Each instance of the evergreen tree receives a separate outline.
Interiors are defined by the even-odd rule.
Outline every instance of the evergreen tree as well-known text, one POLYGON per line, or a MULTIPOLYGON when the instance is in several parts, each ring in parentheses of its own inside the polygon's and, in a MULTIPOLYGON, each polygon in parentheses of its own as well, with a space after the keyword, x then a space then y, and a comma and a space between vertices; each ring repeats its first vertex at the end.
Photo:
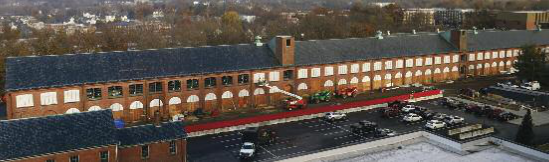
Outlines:
POLYGON ((546 78, 543 77, 543 72, 546 70, 548 61, 547 60, 547 54, 542 52, 534 45, 526 45, 521 48, 522 54, 517 57, 518 62, 514 64, 514 67, 520 71, 516 75, 521 79, 529 80, 534 81, 539 81, 543 84, 548 85, 545 81, 546 78))
POLYGON ((516 137, 515 141, 526 145, 531 145, 532 143, 532 139, 533 139, 535 135, 533 131, 533 124, 530 109, 527 109, 527 111, 526 115, 525 115, 516 135, 516 137))

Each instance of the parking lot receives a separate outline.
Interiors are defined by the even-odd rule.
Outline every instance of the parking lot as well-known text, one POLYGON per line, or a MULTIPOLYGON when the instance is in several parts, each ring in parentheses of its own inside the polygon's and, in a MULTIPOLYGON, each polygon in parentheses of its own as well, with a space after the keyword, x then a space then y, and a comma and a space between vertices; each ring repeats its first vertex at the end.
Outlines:
MULTIPOLYGON (((406 123, 401 121, 402 117, 387 118, 381 117, 380 113, 375 110, 365 111, 347 114, 348 119, 334 122, 329 122, 319 118, 268 126, 268 128, 277 132, 277 139, 275 143, 257 147, 257 155, 249 161, 272 161, 316 152, 374 140, 378 139, 369 134, 359 136, 351 132, 350 125, 354 124, 362 120, 366 120, 376 122, 380 128, 386 128, 394 130, 398 133, 403 133, 423 129, 426 122, 425 120, 413 123, 406 123)), ((229 132, 192 138, 188 139, 188 157, 190 161, 240 161, 238 154, 242 141, 238 131, 229 132)), ((439 104, 439 99, 436 100, 426 101, 416 103, 414 105, 423 106, 433 111, 447 114, 460 116, 465 118, 465 124, 481 124, 497 128, 494 135, 513 140, 518 126, 507 122, 503 122, 473 115, 462 110, 455 110, 449 109, 439 104)), ((549 138, 546 137, 549 133, 548 125, 535 127, 535 133, 538 135, 534 142, 539 143, 545 143, 549 142, 549 138)))

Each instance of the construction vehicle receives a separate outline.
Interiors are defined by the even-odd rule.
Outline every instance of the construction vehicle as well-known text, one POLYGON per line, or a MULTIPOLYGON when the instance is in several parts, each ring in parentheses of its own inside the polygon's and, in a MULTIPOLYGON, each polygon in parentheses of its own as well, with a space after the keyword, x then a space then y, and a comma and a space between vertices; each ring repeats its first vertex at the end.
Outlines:
POLYGON ((358 95, 358 91, 357 87, 346 87, 348 88, 343 88, 337 91, 336 92, 336 96, 338 96, 345 99, 345 98, 350 97, 356 97, 358 95))
POLYGON ((365 120, 364 120, 350 126, 351 130, 352 133, 356 135, 362 135, 374 132, 378 126, 377 123, 365 120))
POLYGON ((269 86, 269 84, 265 81, 259 81, 258 84, 258 86, 262 87, 266 87, 270 89, 271 89, 272 92, 278 93, 282 93, 288 96, 290 96, 290 98, 288 98, 283 101, 285 105, 285 107, 289 110, 305 108, 307 103, 301 96, 282 90, 277 87, 269 86))
POLYGON ((332 92, 327 90, 323 90, 323 91, 318 92, 310 96, 309 101, 309 102, 313 103, 328 102, 330 101, 332 92))

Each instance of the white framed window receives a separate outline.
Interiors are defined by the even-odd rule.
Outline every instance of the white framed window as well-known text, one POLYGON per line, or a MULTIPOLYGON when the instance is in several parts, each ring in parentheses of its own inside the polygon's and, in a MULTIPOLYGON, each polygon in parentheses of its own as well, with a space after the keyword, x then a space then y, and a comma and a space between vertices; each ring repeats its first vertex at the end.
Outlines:
POLYGON ((421 58, 417 58, 415 61, 416 64, 414 65, 419 66, 423 66, 423 59, 421 58))
POLYGON ((396 61, 396 67, 394 68, 398 69, 403 68, 404 64, 404 60, 400 59, 396 61))
POLYGON ((427 65, 425 66, 432 65, 432 59, 433 58, 429 57, 425 59, 425 65, 427 65))
POLYGON ((448 64, 451 63, 451 56, 447 55, 448 56, 444 56, 444 64, 448 64))
POLYGON ((470 54, 469 55, 468 60, 471 61, 475 61, 475 55, 476 54, 472 53, 470 54))
POLYGON ((515 57, 519 55, 519 51, 520 50, 517 49, 513 50, 513 56, 515 56, 515 57))
POLYGON ((40 96, 41 105, 50 105, 57 104, 57 97, 56 92, 44 92, 46 93, 41 93, 40 96))
POLYGON ((483 60, 484 58, 483 53, 477 53, 477 59, 475 60, 483 60))
POLYGON ((506 55, 506 57, 512 57, 513 55, 511 50, 507 50, 506 55))
POLYGON ((492 54, 492 59, 494 59, 498 58, 498 53, 495 51, 493 51, 492 54))
POLYGON ((314 78, 319 77, 321 74, 321 69, 319 68, 312 68, 311 71, 311 77, 314 78))
POLYGON ((453 58, 452 62, 455 63, 459 62, 459 55, 454 55, 453 58))
POLYGON ((339 75, 343 74, 347 74, 347 65, 342 65, 338 66, 338 74, 341 74, 339 75))
POLYGON ((264 80, 266 79, 265 77, 265 73, 255 73, 253 76, 253 81, 254 83, 258 83, 260 80, 264 80))
POLYGON ((360 68, 359 64, 352 64, 351 67, 351 72, 349 73, 354 73, 352 74, 357 73, 358 73, 360 69, 360 68))
POLYGON ((298 79, 301 79, 309 77, 308 76, 308 69, 299 69, 298 72, 298 79))
POLYGON ((17 95, 16 98, 16 106, 17 108, 26 107, 30 107, 34 106, 33 97, 33 95, 31 94, 23 94, 21 95, 17 95))
POLYGON ((279 81, 280 79, 280 72, 276 71, 272 71, 274 72, 270 72, 269 75, 269 80, 272 81, 279 81))
POLYGON ((436 65, 441 64, 442 60, 441 62, 441 57, 435 57, 435 64, 438 64, 436 65))
POLYGON ((385 69, 388 70, 392 69, 392 61, 386 61, 385 64, 385 69))
POLYGON ((378 71, 382 69, 382 63, 380 62, 375 62, 374 65, 374 71, 378 71))
POLYGON ((499 50, 499 58, 505 58, 505 51, 501 50, 500 52, 499 50))
POLYGON ((362 66, 362 72, 369 72, 370 70, 370 65, 371 67, 370 63, 363 63, 362 66))
POLYGON ((325 67, 325 73, 324 71, 325 74, 323 75, 327 76, 331 76, 334 75, 334 68, 330 66, 331 67, 325 67))
POLYGON ((80 101, 80 97, 79 90, 67 90, 65 91, 64 92, 64 103, 78 102, 80 101))
MULTIPOLYGON (((406 59, 406 65, 404 65, 408 68, 413 67, 414 66, 413 62, 414 63, 413 59, 406 59)), ((417 64, 416 65, 417 67, 417 64)))
POLYGON ((491 56, 489 52, 486 52, 484 55, 484 59, 486 60, 490 59, 490 55, 491 56))

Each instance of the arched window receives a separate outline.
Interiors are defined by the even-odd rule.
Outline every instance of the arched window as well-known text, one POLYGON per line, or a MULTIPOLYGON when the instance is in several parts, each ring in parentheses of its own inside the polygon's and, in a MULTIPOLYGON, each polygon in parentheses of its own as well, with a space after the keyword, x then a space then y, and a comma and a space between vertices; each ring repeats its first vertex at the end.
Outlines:
POLYGON ((334 85, 334 84, 331 80, 327 80, 326 82, 325 80, 324 87, 330 87, 334 85))
POLYGON ((199 101, 199 97, 196 95, 192 95, 187 98, 187 103, 199 102, 197 101, 199 101))
POLYGON ((260 88, 257 88, 256 90, 255 88, 254 95, 261 95, 265 94, 265 93, 264 89, 260 88))
POLYGON ((343 85, 347 84, 347 81, 345 79, 341 79, 338 81, 338 85, 343 85))
POLYGON ((71 108, 67 110, 66 113, 67 114, 80 113, 80 110, 76 108, 71 108))
POLYGON ((101 107, 97 106, 92 106, 87 110, 90 111, 97 111, 101 110, 101 107))
POLYGON ((207 101, 216 100, 217 98, 215 94, 213 93, 208 93, 205 97, 205 101, 207 101))
POLYGON ((432 70, 428 69, 425 71, 425 75, 431 75, 431 71, 432 70))
POLYGON ((225 91, 222 95, 222 99, 226 99, 233 98, 233 93, 229 91, 225 91))
POLYGON ((123 110, 123 106, 122 105, 118 103, 115 103, 111 105, 110 108, 111 109, 113 110, 111 111, 122 111, 123 110))
POLYGON ((239 92, 238 96, 239 94, 239 97, 245 97, 249 96, 249 91, 245 89, 243 89, 239 92))
POLYGON ((434 71, 435 74, 437 74, 441 73, 441 70, 438 68, 437 67, 434 71))
POLYGON ((453 66, 452 69, 453 72, 459 71, 459 68, 457 66, 453 66))
POLYGON ((144 107, 143 103, 139 101, 135 101, 130 104, 130 109, 140 109, 144 107))
POLYGON ((363 84, 365 82, 370 82, 371 80, 369 76, 364 76, 362 80, 363 84))
POLYGON ((354 77, 350 80, 350 84, 357 84, 359 81, 360 80, 356 77, 354 77))
POLYGON ((169 105, 173 105, 180 104, 182 102, 181 99, 182 98, 176 97, 172 97, 169 101, 169 105))
POLYGON ((381 81, 381 76, 379 75, 375 75, 374 77, 374 81, 381 81))
POLYGON ((450 70, 449 67, 446 67, 443 69, 443 73, 447 73, 451 71, 450 70))
POLYGON ((396 75, 395 73, 395 78, 398 79, 402 77, 402 75, 399 71, 396 75))
POLYGON ((298 86, 298 90, 304 90, 308 89, 308 87, 306 83, 300 83, 298 86))

